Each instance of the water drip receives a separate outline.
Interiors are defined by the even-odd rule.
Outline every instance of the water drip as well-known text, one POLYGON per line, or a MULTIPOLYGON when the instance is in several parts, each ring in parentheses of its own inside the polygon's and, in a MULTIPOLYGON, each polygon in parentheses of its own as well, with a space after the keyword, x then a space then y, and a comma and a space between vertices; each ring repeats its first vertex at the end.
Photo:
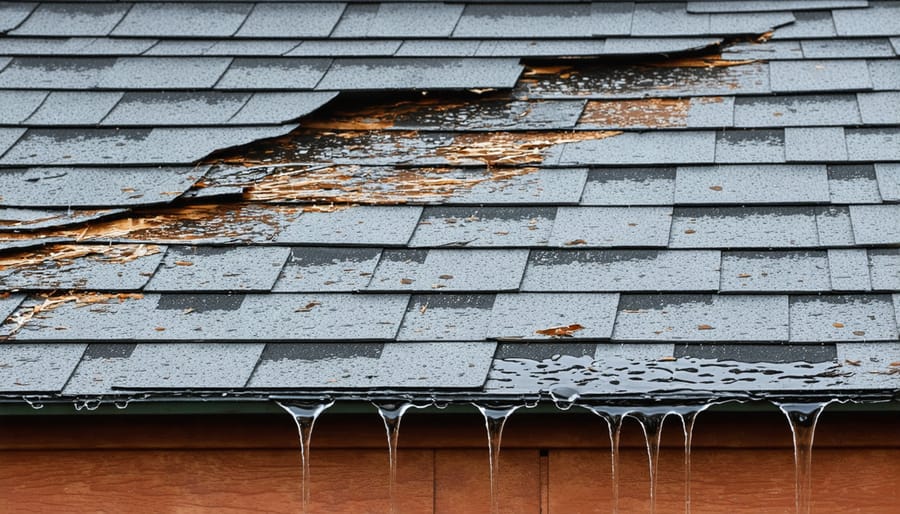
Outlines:
POLYGON ((786 417, 791 428, 794 451, 795 475, 795 507, 797 514, 809 514, 811 507, 811 465, 812 449, 817 422, 819 417, 824 410, 833 400, 823 402, 803 403, 787 403, 773 402, 786 417))
POLYGON ((323 412, 334 404, 333 400, 319 402, 289 401, 275 401, 278 405, 292 416, 297 427, 300 441, 302 472, 302 512, 305 514, 309 512, 310 487, 310 479, 309 452, 312 432, 317 419, 323 412))
POLYGON ((579 405, 600 417, 605 421, 607 425, 611 451, 611 471, 613 514, 617 514, 619 507, 619 445, 622 425, 625 416, 629 414, 634 408, 629 407, 625 407, 602 405, 579 405))
POLYGON ((638 422, 643 432, 648 456, 650 487, 650 513, 654 514, 656 510, 656 492, 661 435, 665 419, 673 411, 668 407, 643 407, 628 414, 638 422))
POLYGON ((23 401, 25 401, 32 409, 37 410, 44 408, 44 404, 42 403, 37 399, 31 399, 27 397, 22 397, 23 401))
POLYGON ((686 406, 682 407, 674 413, 681 419, 684 435, 684 494, 685 514, 691 514, 691 451, 693 432, 697 417, 705 410, 719 402, 711 402, 705 404, 693 406, 686 406))
POLYGON ((389 453, 389 487, 390 511, 392 514, 396 512, 396 497, 395 493, 397 477, 398 444, 400 424, 403 416, 411 407, 423 408, 429 405, 417 405, 408 402, 392 403, 376 403, 372 402, 383 422, 385 427, 389 453))
POLYGON ((496 514, 500 513, 499 484, 499 455, 503 429, 507 420, 521 405, 510 406, 506 405, 482 405, 474 404, 484 417, 488 440, 490 468, 491 506, 491 513, 496 514))

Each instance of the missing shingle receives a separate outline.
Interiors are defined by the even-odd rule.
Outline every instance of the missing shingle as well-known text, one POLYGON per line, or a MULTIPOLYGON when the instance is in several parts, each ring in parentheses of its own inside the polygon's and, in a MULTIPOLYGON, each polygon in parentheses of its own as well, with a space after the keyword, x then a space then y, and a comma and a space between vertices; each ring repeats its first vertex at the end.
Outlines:
POLYGON ((136 347, 136 344, 118 344, 94 343, 88 345, 82 357, 87 360, 116 358, 117 359, 125 359, 130 358, 136 347))
POLYGON ((331 359, 347 359, 360 358, 377 359, 381 357, 384 344, 378 343, 357 343, 353 344, 341 343, 305 343, 301 344, 287 343, 278 344, 268 343, 262 353, 259 360, 264 361, 295 360, 312 361, 331 359))
POLYGON ((782 363, 801 362, 816 363, 831 362, 837 360, 837 350, 835 344, 774 344, 679 344, 675 346, 674 357, 679 358, 689 357, 693 358, 752 363, 782 363))
POLYGON ((590 343, 500 343, 497 348, 495 359, 526 359, 540 361, 547 359, 553 359, 559 356, 569 356, 576 357, 589 356, 593 357, 596 351, 596 344, 590 343))
POLYGON ((240 294, 205 294, 201 295, 195 294, 165 294, 160 296, 156 308, 159 310, 170 310, 185 311, 190 309, 191 312, 226 311, 235 311, 240 309, 246 295, 240 294))

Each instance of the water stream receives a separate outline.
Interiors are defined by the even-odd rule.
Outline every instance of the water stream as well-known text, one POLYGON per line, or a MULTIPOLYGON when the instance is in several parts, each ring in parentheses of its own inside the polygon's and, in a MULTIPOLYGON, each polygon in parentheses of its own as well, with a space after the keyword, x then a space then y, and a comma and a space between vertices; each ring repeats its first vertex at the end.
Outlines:
POLYGON ((310 489, 310 472, 309 453, 312 433, 317 418, 326 410, 334 404, 334 400, 316 402, 310 401, 276 401, 278 405, 292 416, 297 427, 300 441, 302 473, 301 487, 302 491, 302 512, 305 514, 309 513, 310 489))
POLYGON ((598 416, 606 422, 609 436, 611 453, 612 513, 618 514, 619 508, 619 445, 622 426, 624 419, 633 409, 632 407, 588 404, 581 404, 580 406, 588 410, 598 416))
POLYGON ((499 456, 503 429, 508 418, 523 405, 514 405, 474 404, 484 417, 488 441, 490 470, 491 514, 499 514, 500 510, 499 485, 499 456))
POLYGON ((682 411, 678 414, 682 424, 684 435, 684 509, 685 514, 691 513, 691 452, 693 433, 697 417, 703 412, 719 402, 712 402, 701 404, 682 411))
POLYGON ((427 407, 429 405, 416 405, 410 402, 385 402, 377 403, 373 402, 374 405, 385 426, 389 455, 389 487, 390 509, 391 514, 397 513, 396 502, 396 490, 398 459, 398 447, 400 424, 404 415, 409 409, 414 407, 419 408, 427 407))
POLYGON ((797 514, 809 514, 811 509, 811 490, 812 482, 811 478, 812 450, 817 422, 819 417, 824 410, 833 400, 823 402, 801 403, 787 403, 773 402, 786 417, 791 428, 794 452, 795 474, 795 508, 797 514))

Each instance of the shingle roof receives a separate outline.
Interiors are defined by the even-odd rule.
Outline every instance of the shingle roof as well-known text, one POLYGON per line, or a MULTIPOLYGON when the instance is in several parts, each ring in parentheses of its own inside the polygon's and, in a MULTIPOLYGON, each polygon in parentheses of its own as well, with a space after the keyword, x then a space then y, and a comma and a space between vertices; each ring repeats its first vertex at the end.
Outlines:
POLYGON ((590 394, 797 392, 894 394, 900 351, 900 42, 900 2, 867 0, 763 1, 736 2, 391 2, 5 3, 0 8, 0 320, 0 397, 110 398, 152 391, 158 394, 264 396, 271 393, 365 395, 536 396, 562 386, 590 394))

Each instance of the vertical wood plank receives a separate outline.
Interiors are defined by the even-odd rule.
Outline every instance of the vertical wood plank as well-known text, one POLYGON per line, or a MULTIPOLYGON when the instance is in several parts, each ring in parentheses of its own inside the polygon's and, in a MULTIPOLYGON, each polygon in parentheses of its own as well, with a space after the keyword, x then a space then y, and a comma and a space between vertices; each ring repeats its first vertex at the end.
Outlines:
MULTIPOLYGON (((469 514, 490 512, 490 477, 488 452, 486 446, 483 450, 463 449, 435 450, 435 512, 469 514)), ((500 451, 500 499, 501 513, 520 514, 532 513, 539 514, 541 497, 540 470, 540 457, 538 449, 530 450, 511 449, 500 451)))

